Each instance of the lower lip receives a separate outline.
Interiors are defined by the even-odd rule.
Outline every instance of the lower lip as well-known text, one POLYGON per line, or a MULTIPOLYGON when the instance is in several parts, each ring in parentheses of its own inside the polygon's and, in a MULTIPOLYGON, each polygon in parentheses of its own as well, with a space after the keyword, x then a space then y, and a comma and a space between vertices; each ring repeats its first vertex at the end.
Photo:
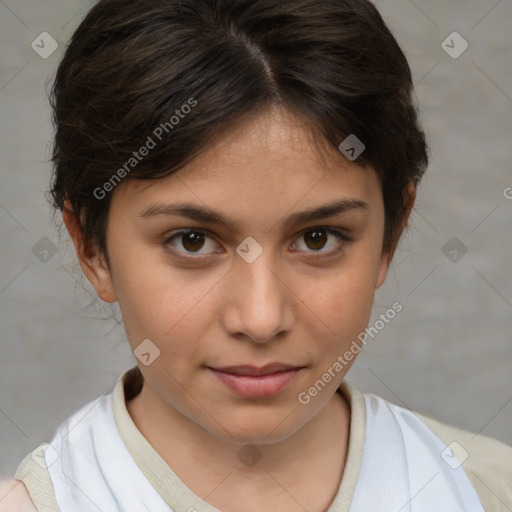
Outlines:
POLYGON ((274 396, 286 387, 295 377, 300 370, 299 368, 291 370, 283 371, 261 376, 250 376, 233 374, 216 370, 209 368, 214 375, 225 384, 240 395, 249 398, 264 398, 274 396))

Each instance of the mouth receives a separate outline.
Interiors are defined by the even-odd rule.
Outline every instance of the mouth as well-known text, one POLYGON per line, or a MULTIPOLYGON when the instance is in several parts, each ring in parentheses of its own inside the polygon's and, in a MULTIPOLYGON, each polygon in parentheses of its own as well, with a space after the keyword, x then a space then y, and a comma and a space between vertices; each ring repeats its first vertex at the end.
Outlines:
POLYGON ((297 375, 304 367, 300 367, 279 363, 270 363, 262 367, 257 367, 249 365, 227 366, 229 367, 215 368, 207 367, 214 376, 236 393, 247 398, 264 398, 276 395, 295 379, 297 375))
POLYGON ((263 376, 285 371, 296 370, 302 368, 297 366, 276 362, 269 363, 261 367, 246 365, 231 366, 216 368, 212 368, 215 370, 231 374, 245 376, 263 376))

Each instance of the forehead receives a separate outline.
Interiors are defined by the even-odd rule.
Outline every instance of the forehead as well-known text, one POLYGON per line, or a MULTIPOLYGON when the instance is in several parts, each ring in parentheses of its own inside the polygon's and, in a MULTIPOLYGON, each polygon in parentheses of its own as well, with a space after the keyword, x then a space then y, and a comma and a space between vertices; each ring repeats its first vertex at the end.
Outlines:
POLYGON ((185 195, 205 203, 237 203, 243 198, 243 202, 279 201, 289 206, 303 198, 329 193, 338 197, 359 195, 371 202, 374 195, 381 192, 376 172, 368 166, 362 167, 346 159, 343 155, 315 133, 306 121, 279 107, 274 107, 266 111, 253 116, 222 134, 204 151, 186 166, 168 177, 152 181, 126 180, 116 191, 113 200, 134 206, 142 205, 150 201, 162 201, 166 198, 185 195))
POLYGON ((281 170, 286 168, 285 162, 294 162, 297 169, 304 167, 296 163, 307 161, 310 168, 324 170, 343 163, 343 157, 314 131, 310 122, 281 107, 275 105, 265 110, 245 118, 228 127, 209 143, 207 149, 198 156, 194 160, 182 173, 190 176, 193 172, 195 177, 219 176, 222 171, 229 172, 236 169, 239 173, 248 162, 257 165, 260 175, 264 173, 274 176, 281 170), (215 173, 208 172, 215 168, 215 173))

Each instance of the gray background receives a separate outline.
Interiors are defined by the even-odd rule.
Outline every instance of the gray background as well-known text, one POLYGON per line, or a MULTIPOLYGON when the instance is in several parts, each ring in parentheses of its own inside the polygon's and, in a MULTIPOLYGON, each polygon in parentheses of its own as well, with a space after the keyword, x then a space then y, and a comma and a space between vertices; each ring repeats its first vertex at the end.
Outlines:
MULTIPOLYGON (((375 2, 406 53, 412 68, 423 122, 432 152, 432 162, 422 183, 408 233, 403 238, 384 287, 377 292, 371 324, 397 300, 405 308, 364 348, 347 379, 364 391, 371 392, 444 421, 512 444, 512 203, 503 192, 512 185, 511 159, 512 93, 511 38, 512 0, 464 0, 434 1, 384 0, 375 2), (457 60, 448 55, 440 44, 454 31, 458 31, 470 46, 457 60), (455 236, 455 254, 443 248, 455 236)), ((88 283, 76 279, 76 256, 65 231, 61 235, 53 225, 45 196, 50 176, 49 154, 51 135, 50 111, 44 85, 52 77, 68 39, 92 3, 76 0, 1 0, 0 5, 0 108, 2 151, 0 167, 0 309, 1 313, 0 476, 14 473, 21 459, 43 441, 49 441, 59 424, 87 401, 110 391, 123 370, 136 364, 121 327, 111 320, 88 283), (60 46, 48 59, 42 59, 30 46, 42 31, 50 32, 60 46), (59 249, 45 264, 41 247, 52 248, 46 237, 59 249)))

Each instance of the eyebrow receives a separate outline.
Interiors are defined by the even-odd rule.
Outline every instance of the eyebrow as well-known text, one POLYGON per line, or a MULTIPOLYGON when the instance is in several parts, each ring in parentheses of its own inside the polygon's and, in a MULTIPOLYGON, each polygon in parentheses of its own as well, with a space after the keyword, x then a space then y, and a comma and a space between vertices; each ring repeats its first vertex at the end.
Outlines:
MULTIPOLYGON (((182 203, 172 204, 156 203, 144 209, 138 216, 145 219, 152 218, 159 216, 177 216, 186 217, 198 221, 225 226, 232 229, 239 229, 241 225, 240 221, 231 220, 227 218, 220 213, 205 207, 200 207, 191 203, 182 203)), ((360 210, 368 212, 370 209, 368 204, 361 200, 353 198, 346 198, 334 202, 310 209, 294 213, 283 220, 284 227, 297 224, 301 224, 320 219, 350 212, 356 210, 360 210)))

